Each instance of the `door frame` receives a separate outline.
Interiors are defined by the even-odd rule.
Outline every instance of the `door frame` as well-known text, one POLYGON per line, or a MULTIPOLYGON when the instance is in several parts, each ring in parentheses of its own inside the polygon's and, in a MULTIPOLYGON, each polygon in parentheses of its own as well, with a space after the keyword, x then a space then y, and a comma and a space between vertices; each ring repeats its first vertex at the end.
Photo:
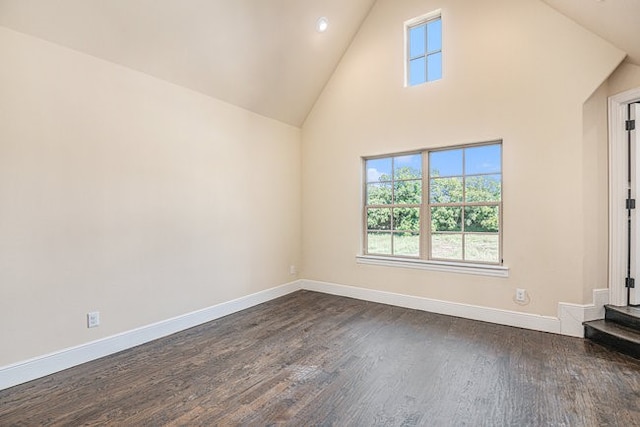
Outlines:
POLYGON ((640 88, 635 88, 610 97, 608 109, 609 117, 608 123, 609 133, 609 250, 609 304, 623 306, 627 304, 627 291, 625 286, 627 251, 627 211, 625 207, 625 201, 627 197, 628 184, 627 175, 627 133, 625 129, 625 122, 627 118, 627 106, 631 103, 640 101, 640 88))

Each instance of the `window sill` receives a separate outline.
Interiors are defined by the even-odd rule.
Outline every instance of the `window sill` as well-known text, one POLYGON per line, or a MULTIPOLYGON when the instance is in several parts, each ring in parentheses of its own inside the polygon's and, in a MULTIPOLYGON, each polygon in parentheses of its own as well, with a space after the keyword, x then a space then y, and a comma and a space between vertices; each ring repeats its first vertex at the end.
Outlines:
POLYGON ((396 258, 380 256, 362 255, 356 255, 356 262, 362 264, 393 267, 420 269, 425 270, 477 275, 497 277, 509 277, 509 268, 504 266, 497 265, 474 264, 455 262, 449 262, 403 258, 396 258))

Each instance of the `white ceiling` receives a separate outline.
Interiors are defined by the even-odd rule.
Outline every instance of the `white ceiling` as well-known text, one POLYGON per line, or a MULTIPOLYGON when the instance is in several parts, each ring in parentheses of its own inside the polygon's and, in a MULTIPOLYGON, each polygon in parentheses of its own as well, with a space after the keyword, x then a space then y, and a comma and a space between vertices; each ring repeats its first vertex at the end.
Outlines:
POLYGON ((186 87, 295 126, 301 126, 353 37, 376 0, 0 0, 0 25, 75 49, 186 87), (322 34, 315 31, 315 24, 321 15, 329 19, 329 30, 322 34))
MULTIPOLYGON (((0 25, 45 39, 122 65, 203 93, 294 126, 301 126, 346 49, 376 0, 0 0, 0 25), (331 25, 326 33, 320 34, 315 31, 315 23, 320 16, 327 16, 331 25)), ((629 54, 628 60, 640 66, 640 0, 541 0, 629 54)))

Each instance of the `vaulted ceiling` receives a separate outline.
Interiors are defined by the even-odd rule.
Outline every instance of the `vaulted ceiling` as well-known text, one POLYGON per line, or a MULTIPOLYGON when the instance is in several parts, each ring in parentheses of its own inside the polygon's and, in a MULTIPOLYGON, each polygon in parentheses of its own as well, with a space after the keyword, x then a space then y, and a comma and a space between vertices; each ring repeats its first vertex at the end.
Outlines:
MULTIPOLYGON (((327 81, 376 0, 0 0, 0 25, 22 32, 95 56, 203 93, 274 119, 296 126, 301 126, 327 81), (314 26, 320 16, 328 17, 330 27, 326 33, 318 33, 314 26)), ((640 0, 542 0, 552 7, 628 53, 628 60, 640 66, 640 0)))
POLYGON ((640 66, 640 0, 542 0, 547 4, 597 35, 611 43, 628 54, 627 61, 640 66))
POLYGON ((157 77, 292 125, 300 127, 375 0, 0 0, 0 25, 44 39, 157 77), (316 21, 323 16, 329 19, 330 30, 321 34, 316 31, 316 21))

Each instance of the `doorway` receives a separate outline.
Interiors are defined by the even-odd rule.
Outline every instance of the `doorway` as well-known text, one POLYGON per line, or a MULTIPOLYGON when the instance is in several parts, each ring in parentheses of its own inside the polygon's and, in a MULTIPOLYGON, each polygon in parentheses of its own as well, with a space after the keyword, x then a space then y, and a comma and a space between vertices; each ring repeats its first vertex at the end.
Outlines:
POLYGON ((619 306, 632 305, 640 305, 640 134, 637 129, 640 125, 640 87, 609 98, 609 296, 610 304, 619 306), (633 119, 637 119, 635 127, 631 125, 633 119), (634 205, 638 199, 637 209, 634 205))
POLYGON ((629 197, 625 204, 627 209, 628 219, 628 255, 627 260, 628 272, 625 285, 627 289, 627 305, 637 306, 640 305, 640 291, 635 284, 635 278, 637 278, 640 267, 640 214, 639 209, 635 205, 640 196, 640 137, 636 126, 640 124, 640 104, 636 102, 627 105, 627 119, 625 122, 625 130, 627 134, 627 140, 629 161, 627 165, 630 185, 628 191, 629 197))

